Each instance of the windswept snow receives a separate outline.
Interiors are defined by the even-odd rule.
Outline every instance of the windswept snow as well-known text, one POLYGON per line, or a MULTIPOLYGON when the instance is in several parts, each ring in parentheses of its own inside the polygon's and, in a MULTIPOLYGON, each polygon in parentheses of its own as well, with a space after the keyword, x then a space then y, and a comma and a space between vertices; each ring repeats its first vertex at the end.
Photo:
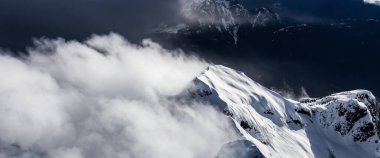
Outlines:
POLYGON ((277 93, 262 86, 252 80, 243 73, 220 65, 208 67, 205 71, 194 79, 194 86, 188 90, 190 96, 202 102, 207 102, 213 105, 233 119, 240 134, 242 140, 238 140, 225 145, 221 150, 218 157, 222 157, 220 153, 240 153, 234 157, 260 156, 277 158, 280 157, 301 157, 299 158, 312 157, 322 158, 329 157, 340 157, 344 158, 355 157, 380 157, 379 130, 379 106, 374 97, 369 91, 359 90, 339 93, 319 99, 306 98, 301 100, 300 102, 285 98, 277 93), (231 147, 229 152, 225 147, 231 147), (247 149, 242 149, 244 145, 247 149))

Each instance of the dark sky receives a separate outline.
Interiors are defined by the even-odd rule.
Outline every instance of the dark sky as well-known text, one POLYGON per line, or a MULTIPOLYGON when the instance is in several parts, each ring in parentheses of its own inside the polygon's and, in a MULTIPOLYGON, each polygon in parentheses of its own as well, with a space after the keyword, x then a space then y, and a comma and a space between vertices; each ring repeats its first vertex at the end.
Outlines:
MULTIPOLYGON (((301 22, 313 22, 316 29, 300 33, 296 35, 284 35, 280 37, 268 37, 265 33, 252 33, 250 37, 241 39, 243 43, 236 47, 224 47, 223 41, 212 46, 208 43, 202 46, 203 39, 198 37, 191 39, 196 41, 183 40, 178 46, 182 45, 199 44, 201 49, 193 49, 201 56, 218 64, 222 64, 239 69, 266 86, 290 90, 289 86, 297 93, 302 86, 313 96, 320 96, 339 91, 357 89, 369 89, 379 96, 380 92, 380 77, 378 68, 380 68, 379 54, 380 40, 380 23, 355 23, 352 29, 339 30, 323 27, 327 22, 337 22, 341 19, 353 18, 365 21, 369 19, 380 19, 380 7, 363 3, 359 0, 282 0, 278 1, 264 0, 250 1, 246 0, 242 3, 253 8, 259 5, 268 6, 281 3, 281 9, 277 10, 281 15, 299 20, 301 22), (274 44, 270 41, 278 38, 274 44)), ((73 39, 82 40, 87 38, 92 34, 105 34, 112 31, 122 35, 132 42, 138 42, 143 38, 149 37, 152 30, 162 23, 173 24, 180 22, 181 18, 179 14, 179 0, 43 0, 0 0, 0 47, 17 52, 23 51, 26 47, 31 45, 31 39, 43 37, 52 38, 62 37, 66 39, 73 39)))
POLYGON ((32 37, 40 37, 44 36, 49 38, 62 37, 69 39, 82 39, 87 37, 94 33, 108 33, 112 31, 122 34, 130 40, 137 40, 147 36, 147 31, 155 27, 160 23, 173 23, 178 17, 178 5, 176 0, 84 0, 32 0, 0 0, 0 46, 15 49, 23 48, 28 43, 32 37))

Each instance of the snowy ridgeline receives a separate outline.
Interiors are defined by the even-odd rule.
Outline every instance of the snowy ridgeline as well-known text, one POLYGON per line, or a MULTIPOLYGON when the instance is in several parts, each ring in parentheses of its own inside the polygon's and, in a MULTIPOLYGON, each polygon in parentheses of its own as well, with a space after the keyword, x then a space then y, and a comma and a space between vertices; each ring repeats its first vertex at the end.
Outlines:
POLYGON ((325 158, 330 157, 347 158, 351 157, 355 158, 362 157, 375 158, 380 156, 379 127, 380 129, 380 106, 371 92, 364 90, 358 90, 333 94, 329 96, 321 98, 307 98, 296 101, 289 99, 283 97, 277 93, 262 86, 252 80, 243 73, 223 66, 211 66, 195 79, 193 85, 185 92, 181 96, 209 103, 231 118, 236 126, 236 131, 241 135, 241 139, 225 144, 220 151, 217 158, 230 157, 272 157, 277 158, 282 157, 301 158, 312 157, 325 158))

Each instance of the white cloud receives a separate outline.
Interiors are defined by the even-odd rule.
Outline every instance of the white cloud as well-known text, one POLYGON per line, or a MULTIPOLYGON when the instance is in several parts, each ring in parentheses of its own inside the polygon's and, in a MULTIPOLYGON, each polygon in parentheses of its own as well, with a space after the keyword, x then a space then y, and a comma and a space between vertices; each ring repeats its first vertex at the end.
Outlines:
POLYGON ((128 158, 163 157, 167 158, 188 157, 214 157, 221 145, 229 140, 233 134, 229 131, 228 119, 210 106, 194 103, 184 104, 166 98, 180 92, 199 73, 209 65, 198 58, 187 56, 179 51, 170 51, 162 48, 157 44, 149 40, 144 40, 141 46, 129 43, 116 33, 104 36, 94 36, 85 42, 67 41, 61 39, 36 41, 36 47, 29 50, 30 56, 21 59, 0 55, 0 118, 0 157, 49 157, 53 158, 110 157, 115 158, 119 157, 128 158))
POLYGON ((380 5, 380 1, 378 0, 364 0, 364 2, 369 4, 380 5))

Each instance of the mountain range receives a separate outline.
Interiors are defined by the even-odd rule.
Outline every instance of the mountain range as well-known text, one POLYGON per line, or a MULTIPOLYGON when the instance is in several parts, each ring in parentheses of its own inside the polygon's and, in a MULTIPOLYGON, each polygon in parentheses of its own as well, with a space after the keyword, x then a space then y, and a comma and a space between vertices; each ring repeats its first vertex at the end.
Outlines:
POLYGON ((378 61, 377 54, 380 50, 378 37, 380 36, 380 11, 379 6, 366 3, 361 0, 333 1, 324 0, 302 1, 275 0, 265 1, 257 0, 253 1, 245 0, 198 0, 188 5, 184 15, 184 21, 175 25, 161 24, 154 32, 151 38, 155 41, 159 41, 165 48, 176 49, 180 48, 186 52, 194 52, 199 56, 209 60, 214 63, 218 63, 244 71, 249 76, 268 87, 274 87, 278 89, 286 89, 290 87, 297 90, 303 88, 307 89, 309 94, 321 96, 349 89, 365 88, 370 90, 376 94, 379 93, 378 87, 371 86, 377 83, 379 76, 375 73, 378 61), (301 77, 294 78, 295 74, 301 77))

